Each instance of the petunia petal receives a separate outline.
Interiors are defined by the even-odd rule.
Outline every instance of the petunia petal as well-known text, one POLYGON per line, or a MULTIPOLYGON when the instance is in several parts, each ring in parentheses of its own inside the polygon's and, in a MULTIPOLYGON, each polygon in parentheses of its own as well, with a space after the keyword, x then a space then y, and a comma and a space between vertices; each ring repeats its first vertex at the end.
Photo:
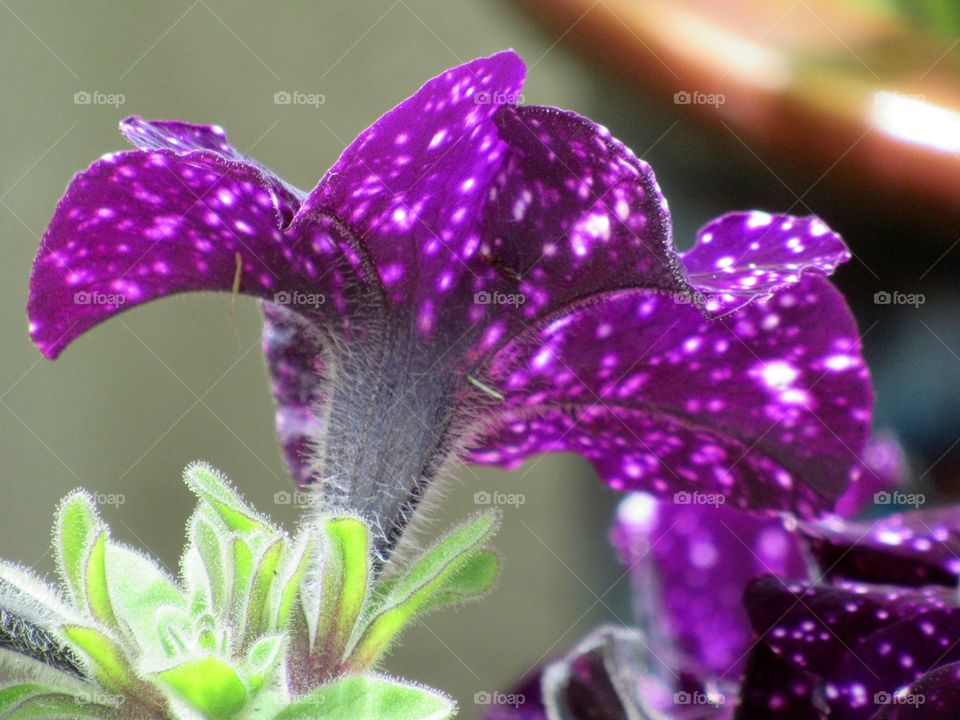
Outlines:
POLYGON ((843 490, 866 442, 873 398, 855 324, 840 294, 825 279, 810 275, 795 288, 744 308, 732 317, 709 322, 694 306, 674 303, 670 297, 641 293, 622 293, 588 305, 505 347, 495 358, 484 381, 505 397, 498 409, 498 429, 475 442, 468 457, 475 462, 514 466, 531 454, 565 450, 578 452, 592 461, 602 478, 617 490, 646 490, 662 497, 681 491, 721 495, 734 507, 792 509, 806 516, 830 507, 843 490))
POLYGON ((295 229, 282 230, 284 219, 272 188, 264 184, 256 167, 225 161, 214 153, 196 152, 181 156, 169 150, 116 152, 103 158, 72 180, 45 233, 34 264, 28 308, 33 339, 47 357, 56 357, 68 343, 94 325, 126 309, 172 293, 195 290, 232 290, 239 274, 239 291, 287 305, 309 316, 340 319, 345 290, 345 237, 343 228, 329 218, 315 217, 295 229))
POLYGON ((783 658, 775 653, 765 644, 760 642, 751 651, 740 690, 740 695, 735 720, 827 720, 827 710, 822 699, 822 681, 809 673, 797 669, 783 658))
POLYGON ((299 207, 304 196, 303 192, 289 185, 278 176, 241 152, 228 142, 225 130, 217 125, 203 125, 174 120, 149 120, 136 116, 131 116, 120 122, 120 131, 136 148, 143 150, 171 150, 181 155, 202 150, 216 153, 226 161, 246 166, 260 175, 261 181, 272 193, 283 227, 288 224, 299 207))
POLYGON ((492 185, 484 218, 482 254, 496 268, 501 284, 484 286, 488 291, 519 292, 523 299, 512 316, 526 322, 596 293, 632 288, 673 292, 687 289, 672 242, 668 207, 649 165, 635 157, 631 150, 612 137, 607 129, 574 113, 544 106, 503 107, 496 117, 501 137, 508 146, 508 154, 492 185))
MULTIPOLYGON (((840 720, 866 720, 887 706, 896 703, 911 704, 899 691, 940 666, 960 661, 960 608, 950 607, 905 618, 864 637, 845 654, 842 662, 828 681, 826 693, 831 709, 830 718, 840 720)), ((940 717, 932 707, 926 707, 925 696, 916 704, 923 717, 940 717)))
POLYGON ((480 247, 479 229, 486 191, 503 158, 505 149, 492 118, 503 104, 517 101, 526 69, 516 53, 504 52, 454 68, 427 82, 418 92, 386 114, 361 134, 344 152, 304 202, 302 214, 321 210, 339 216, 363 242, 398 313, 409 314, 423 336, 433 336, 438 328, 463 327, 465 300, 472 292, 473 272, 468 266, 480 247), (441 302, 446 295, 456 292, 461 302, 441 302))
POLYGON ((297 313, 272 303, 263 303, 264 319, 263 349, 273 384, 273 393, 277 407, 276 416, 277 434, 290 472, 297 485, 308 485, 312 478, 310 460, 313 442, 321 435, 320 406, 324 400, 323 391, 324 366, 316 333, 297 313))
POLYGON ((694 247, 683 255, 683 262, 690 281, 712 314, 727 313, 746 303, 797 283, 806 271, 830 276, 838 265, 850 259, 850 252, 841 239, 820 218, 770 214, 757 211, 727 214, 713 221, 701 229, 694 247))
POLYGON ((754 630, 772 650, 796 668, 829 679, 850 654, 857 655, 855 648, 860 641, 887 627, 903 621, 937 613, 957 602, 954 595, 943 588, 934 587, 912 590, 890 586, 854 584, 813 586, 800 583, 786 583, 771 576, 763 576, 752 581, 745 594, 744 604, 754 630))
POLYGON ((221 126, 195 124, 174 120, 148 120, 138 116, 131 116, 120 122, 120 132, 138 149, 147 150, 169 149, 183 154, 198 150, 210 150, 218 153, 226 158, 242 161, 247 159, 228 142, 225 130, 221 126))
POLYGON ((692 495, 679 493, 673 500, 658 501, 646 493, 633 493, 621 502, 610 536, 633 580, 637 615, 645 632, 655 644, 655 654, 667 662, 674 647, 683 655, 674 665, 700 676, 737 681, 754 637, 742 603, 743 591, 755 576, 772 573, 782 578, 804 577, 806 568, 795 533, 786 528, 782 519, 746 513, 714 504, 694 504, 692 495))
MULTIPOLYGON (((814 557, 828 578, 891 583, 910 587, 934 584, 955 587, 960 579, 960 506, 950 506, 928 511, 919 511, 895 514, 879 520, 855 522, 846 522, 831 518, 809 523, 802 523, 800 527, 814 557)), ((888 497, 894 496, 888 491, 880 491, 888 497)))

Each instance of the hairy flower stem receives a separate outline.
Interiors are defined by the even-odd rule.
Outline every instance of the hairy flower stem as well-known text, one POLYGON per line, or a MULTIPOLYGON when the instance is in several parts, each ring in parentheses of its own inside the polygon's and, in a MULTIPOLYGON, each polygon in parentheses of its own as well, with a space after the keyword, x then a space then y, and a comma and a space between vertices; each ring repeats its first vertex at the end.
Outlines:
POLYGON ((319 485, 325 508, 340 508, 361 515, 375 528, 375 551, 383 562, 395 548, 432 483, 455 448, 460 434, 455 413, 463 384, 456 373, 440 366, 433 355, 424 352, 419 339, 394 328, 385 332, 389 337, 347 351, 337 367, 327 402, 323 438, 317 460, 319 485))

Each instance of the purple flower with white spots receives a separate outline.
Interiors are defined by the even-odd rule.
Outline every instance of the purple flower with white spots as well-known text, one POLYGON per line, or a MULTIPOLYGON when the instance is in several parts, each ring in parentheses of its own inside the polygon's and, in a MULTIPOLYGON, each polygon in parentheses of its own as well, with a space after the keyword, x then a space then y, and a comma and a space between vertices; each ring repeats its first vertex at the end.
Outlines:
MULTIPOLYGON (((631 579, 637 628, 631 631, 599 629, 566 656, 554 661, 510 693, 528 700, 518 708, 498 708, 487 715, 488 720, 555 720, 567 717, 557 710, 558 703, 594 703, 592 719, 611 720, 632 716, 676 720, 732 719, 741 693, 741 682, 747 677, 745 707, 755 707, 762 702, 777 702, 783 671, 779 657, 758 641, 742 599, 753 579, 763 576, 784 582, 821 574, 808 566, 806 541, 819 525, 811 521, 803 534, 793 518, 746 513, 723 505, 721 497, 702 503, 680 493, 672 499, 658 499, 647 493, 632 493, 620 503, 610 537, 631 579), (582 668, 594 668, 595 672, 584 674, 582 668), (604 658, 599 666, 589 659, 604 658)), ((866 470, 837 503, 837 510, 854 515, 864 510, 875 492, 888 492, 904 483, 903 453, 896 440, 882 436, 871 441, 864 452, 866 470)), ((809 702, 814 684, 792 676, 795 702, 809 702)), ((821 521, 825 530, 844 524, 837 515, 821 521)))
POLYGON ((681 255, 673 247, 668 209, 650 168, 600 126, 569 111, 496 102, 518 96, 526 68, 515 53, 505 52, 448 70, 362 132, 310 193, 301 192, 232 147, 220 127, 130 118, 120 128, 137 149, 105 156, 74 178, 47 228, 34 267, 28 311, 33 339, 51 359, 92 326, 138 304, 183 291, 236 290, 264 301, 264 345, 278 406, 278 432, 294 479, 317 485, 330 501, 379 522, 384 549, 393 544, 439 472, 457 455, 471 462, 513 466, 532 454, 567 450, 586 455, 609 485, 620 490, 715 493, 737 506, 814 514, 832 505, 856 470, 869 425, 872 397, 855 324, 840 294, 824 278, 850 256, 840 238, 820 220, 754 212, 726 215, 703 228, 693 249, 681 255))

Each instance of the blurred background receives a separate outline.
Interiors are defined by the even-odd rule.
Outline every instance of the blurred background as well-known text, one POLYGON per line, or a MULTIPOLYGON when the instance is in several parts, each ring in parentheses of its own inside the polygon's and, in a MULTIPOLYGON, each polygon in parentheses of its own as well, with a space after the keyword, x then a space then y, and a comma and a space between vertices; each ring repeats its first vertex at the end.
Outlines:
MULTIPOLYGON (((724 211, 753 208, 821 216, 846 238, 856 256, 836 277, 859 319, 878 390, 877 425, 897 431, 909 454, 918 484, 932 500, 955 495, 960 448, 960 219, 960 92, 955 81, 960 60, 960 15, 949 3, 852 0, 669 0, 336 0, 270 3, 181 0, 161 3, 0 1, 0 81, 4 110, 0 117, 0 222, 4 258, 0 266, 0 508, 0 555, 50 573, 49 525, 58 498, 80 484, 102 495, 104 516, 122 540, 143 546, 174 568, 192 499, 178 479, 184 465, 200 457, 225 471, 252 501, 289 527, 298 509, 273 500, 288 484, 273 434, 273 409, 259 348, 261 324, 257 302, 241 298, 233 321, 228 296, 177 297, 136 310, 95 330, 51 364, 29 343, 24 312, 30 267, 41 233, 70 177, 105 152, 125 147, 115 127, 128 114, 222 124, 235 144, 301 188, 310 188, 355 135, 434 74, 474 57, 513 46, 530 67, 524 101, 573 109, 604 124, 653 165, 672 208, 678 245, 689 246, 699 226, 724 211), (283 91, 318 96, 314 104, 276 105, 273 94, 283 91)), ((523 505, 507 508, 498 544, 506 567, 499 590, 484 603, 428 619, 390 659, 390 671, 445 689, 459 698, 465 719, 479 716, 474 695, 503 688, 542 659, 562 652, 600 620, 629 620, 628 585, 607 546, 606 529, 617 498, 597 482, 588 464, 573 456, 536 458, 514 473, 462 468, 434 525, 437 530, 473 511, 479 490, 521 494, 523 505)))

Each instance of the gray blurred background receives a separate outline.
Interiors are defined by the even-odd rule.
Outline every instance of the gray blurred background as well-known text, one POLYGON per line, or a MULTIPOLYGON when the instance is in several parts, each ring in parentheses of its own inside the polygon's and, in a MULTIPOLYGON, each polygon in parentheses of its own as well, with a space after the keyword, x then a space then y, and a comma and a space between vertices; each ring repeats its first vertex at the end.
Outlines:
MULTIPOLYGON (((576 56, 557 33, 542 32, 506 0, 337 0, 273 3, 177 0, 165 3, 0 1, 0 42, 6 62, 0 68, 2 162, 0 166, 0 335, 3 350, 0 362, 0 555, 50 573, 49 528, 55 502, 77 485, 124 501, 102 509, 119 539, 142 546, 175 568, 191 497, 178 478, 185 464, 203 458, 227 473, 250 500, 289 527, 296 521, 297 508, 274 504, 274 493, 289 487, 274 436, 272 405, 259 346, 261 323, 256 301, 240 298, 234 324, 227 295, 179 296, 125 314, 80 339, 55 364, 44 360, 28 340, 24 310, 30 268, 40 235, 70 177, 102 154, 125 146, 115 127, 128 114, 222 124, 234 144, 303 189, 311 187, 355 135, 434 74, 463 61, 513 46, 530 66, 524 101, 571 108, 604 123, 654 165, 674 213, 678 243, 688 246, 698 226, 722 211, 752 207, 784 211, 794 199, 756 157, 731 138, 708 135, 673 105, 576 56), (324 94, 325 102, 317 107, 273 104, 279 90, 324 94), (74 104, 75 92, 123 94, 119 106, 74 104)), ((616 497, 596 480, 588 464, 572 455, 534 459, 514 473, 462 468, 434 527, 437 531, 472 512, 478 490, 521 493, 525 504, 507 509, 497 545, 505 561, 499 590, 481 604, 433 617, 410 633, 389 661, 389 671, 447 690, 461 702, 464 719, 478 716, 473 695, 505 688, 542 659, 562 652, 600 620, 629 620, 628 589, 605 538, 616 497)), ((884 279, 853 263, 838 278, 868 333, 865 342, 877 376, 883 422, 895 424, 927 477, 944 492, 955 477, 960 358, 950 347, 960 347, 952 255, 924 277, 927 304, 921 310, 884 308, 882 317, 870 299, 877 288, 891 285, 905 263, 927 268, 947 245, 918 243, 916 227, 879 222, 866 197, 823 182, 805 201, 831 223, 884 279), (910 259, 891 238, 909 237, 910 259)), ((937 230, 950 239, 956 229, 937 230)))

